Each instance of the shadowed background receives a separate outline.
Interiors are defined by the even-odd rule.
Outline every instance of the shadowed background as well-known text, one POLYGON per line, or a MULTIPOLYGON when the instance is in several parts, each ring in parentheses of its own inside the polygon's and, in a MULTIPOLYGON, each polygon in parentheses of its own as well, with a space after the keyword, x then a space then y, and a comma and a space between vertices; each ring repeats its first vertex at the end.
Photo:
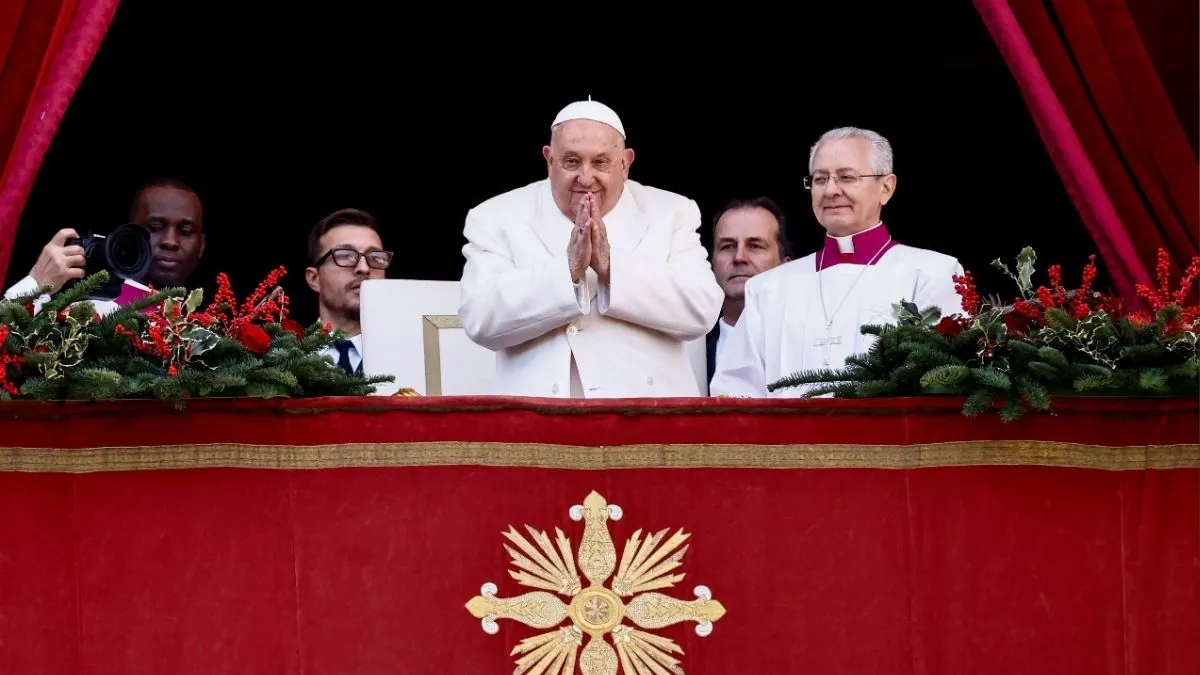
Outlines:
POLYGON ((467 209, 491 196, 545 176, 541 152, 552 117, 565 103, 592 95, 620 113, 637 154, 632 178, 697 199, 707 220, 730 198, 768 194, 784 205, 799 252, 815 250, 822 234, 802 185, 810 144, 827 128, 849 124, 876 129, 893 141, 899 184, 884 218, 899 241, 956 255, 982 279, 982 290, 1011 295, 1012 286, 989 269, 989 261, 1033 244, 1046 264, 1061 261, 1070 280, 1094 248, 1051 163, 1014 81, 970 3, 863 5, 852 26, 797 22, 747 8, 681 25, 614 27, 557 15, 522 18, 447 10, 421 18, 385 8, 339 3, 336 15, 219 3, 180 5, 126 0, 61 126, 24 213, 8 282, 24 276, 42 244, 62 225, 100 232, 125 221, 135 186, 163 175, 192 183, 207 205, 208 252, 191 283, 211 289, 216 272, 229 271, 238 294, 247 293, 274 265, 287 265, 297 319, 314 319, 315 303, 302 281, 307 230, 323 215, 348 205, 371 211, 384 223, 385 245, 398 253, 389 277, 457 280, 461 272, 462 221, 467 209))

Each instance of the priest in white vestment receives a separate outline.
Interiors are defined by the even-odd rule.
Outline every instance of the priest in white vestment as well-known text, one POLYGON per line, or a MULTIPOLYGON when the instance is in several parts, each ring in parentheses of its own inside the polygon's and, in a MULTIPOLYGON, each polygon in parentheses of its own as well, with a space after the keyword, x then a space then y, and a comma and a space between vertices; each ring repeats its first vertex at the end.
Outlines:
POLYGON ((922 309, 937 305, 944 316, 961 311, 961 301, 954 288, 953 276, 963 274, 963 267, 951 256, 898 243, 881 220, 882 207, 894 196, 897 178, 892 171, 892 150, 887 140, 873 131, 843 127, 826 133, 812 148, 805 187, 811 191, 813 212, 826 231, 822 250, 753 277, 746 283, 744 310, 723 351, 719 367, 710 384, 711 396, 800 397, 813 386, 767 391, 770 384, 797 372, 843 368, 847 357, 868 351, 876 337, 860 333, 861 325, 896 323, 895 305, 906 299, 922 309))
POLYGON ((467 240, 459 316, 469 339, 497 352, 496 394, 542 397, 605 398, 702 396, 703 373, 695 372, 686 343, 704 337, 718 317, 723 298, 699 235, 700 211, 694 200, 627 179, 635 153, 625 145, 625 130, 614 110, 591 100, 568 104, 551 124, 551 142, 543 150, 549 178, 494 197, 468 212, 464 233, 467 240))

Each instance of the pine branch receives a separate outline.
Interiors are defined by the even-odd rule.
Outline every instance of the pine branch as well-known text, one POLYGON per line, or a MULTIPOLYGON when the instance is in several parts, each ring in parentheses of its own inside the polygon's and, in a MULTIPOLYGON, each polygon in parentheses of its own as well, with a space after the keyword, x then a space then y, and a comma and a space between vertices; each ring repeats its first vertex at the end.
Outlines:
POLYGON ((1003 422, 1007 423, 1015 421, 1024 415, 1024 410, 1021 406, 1019 397, 1010 397, 1006 399, 1005 404, 1001 412, 1001 418, 1003 422))
POLYGON ((970 373, 975 381, 984 386, 1003 391, 1009 391, 1012 387, 1011 379, 1006 374, 995 368, 991 367, 979 367, 971 369, 970 373))
POLYGON ((971 370, 963 365, 945 365, 933 368, 926 372, 920 379, 920 383, 923 388, 936 391, 940 393, 953 391, 960 387, 967 381, 971 374, 971 370))
POLYGON ((773 392, 782 389, 790 389, 815 384, 847 382, 853 380, 852 374, 845 370, 811 370, 801 371, 781 378, 777 381, 768 385, 768 391, 773 392))
POLYGON ((91 294, 108 282, 109 278, 108 272, 102 270, 77 282, 68 289, 61 292, 54 296, 41 307, 39 314, 55 315, 72 304, 83 301, 91 294))
POLYGON ((856 385, 853 389, 855 396, 865 398, 884 396, 895 392, 899 389, 898 384, 890 380, 870 380, 856 385))
POLYGON ((818 397, 831 396, 835 398, 850 398, 856 396, 856 386, 850 383, 842 383, 832 384, 832 383, 815 387, 803 393, 803 398, 814 398, 818 397))
POLYGON ((995 390, 985 389, 978 389, 969 395, 963 406, 963 414, 968 417, 976 417, 990 407, 996 395, 995 390))
MULTIPOLYGON (((11 304, 12 305, 22 307, 33 303, 43 296, 48 296, 52 294, 54 290, 53 285, 45 285, 30 292, 8 299, 0 299, 0 307, 11 304)), ((9 323, 6 317, 0 316, 0 323, 9 323)), ((25 315, 28 316, 28 311, 25 315)))
POLYGON ((1040 384, 1031 378, 1023 376, 1019 376, 1014 381, 1016 389, 1019 394, 1021 399, 1032 407, 1040 411, 1044 411, 1049 410, 1051 403, 1049 391, 1040 384))
POLYGON ((1169 391, 1168 384, 1168 374, 1163 370, 1159 368, 1148 368, 1140 371, 1138 381, 1138 388, 1144 390, 1159 393, 1164 393, 1169 391))

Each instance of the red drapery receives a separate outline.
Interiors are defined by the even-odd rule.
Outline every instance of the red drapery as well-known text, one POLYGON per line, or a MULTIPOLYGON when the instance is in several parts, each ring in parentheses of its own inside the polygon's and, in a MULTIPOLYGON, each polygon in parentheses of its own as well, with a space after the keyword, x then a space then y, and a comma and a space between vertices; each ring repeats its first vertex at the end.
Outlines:
POLYGON ((0 153, 4 166, 0 188, 0 279, 7 269, 20 215, 46 151, 68 105, 101 43, 118 4, 118 0, 2 0, 0 14, 0 153))
POLYGON ((1003 425, 994 415, 966 420, 954 399, 855 401, 647 401, 563 402, 488 398, 348 399, 300 401, 198 401, 181 414, 157 402, 0 406, 0 672, 76 675, 407 673, 413 675, 512 673, 512 647, 541 631, 505 620, 498 635, 486 635, 464 606, 489 581, 507 598, 530 590, 513 581, 501 531, 530 525, 554 538, 557 527, 578 547, 583 529, 567 513, 594 489, 625 512, 608 526, 619 555, 635 530, 690 532, 680 583, 664 593, 690 601, 694 586, 706 585, 727 610, 709 637, 698 638, 691 622, 650 631, 678 642, 688 674, 1012 675, 1196 673, 1200 666, 1200 415, 1196 401, 1061 400, 1057 412, 1003 425))
MULTIPOLYGON (((1200 167, 1124 0, 975 0, 983 19, 1019 83, 1035 121, 1060 174, 1091 233, 1120 293, 1130 299, 1134 283, 1146 283, 1151 277, 1158 248, 1168 249, 1178 269, 1184 268, 1200 247, 1200 167)), ((1011 189, 1019 192, 1019 175, 1011 189)))

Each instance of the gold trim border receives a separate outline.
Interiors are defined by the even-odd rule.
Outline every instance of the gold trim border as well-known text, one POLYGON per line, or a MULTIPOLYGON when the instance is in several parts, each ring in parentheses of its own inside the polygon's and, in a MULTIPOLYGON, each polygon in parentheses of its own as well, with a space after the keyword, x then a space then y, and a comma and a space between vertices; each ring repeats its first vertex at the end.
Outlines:
POLYGON ((422 340, 424 357, 426 396, 440 396, 442 392, 442 383, 440 341, 439 331, 447 329, 459 329, 463 328, 460 318, 456 315, 422 315, 422 340))
POLYGON ((219 444, 72 449, 0 448, 0 472, 81 473, 120 471, 223 468, 278 469, 380 468, 432 466, 480 466, 594 470, 651 468, 800 469, 911 469, 970 466, 1035 466, 1105 470, 1200 469, 1200 444, 1114 447, 1039 441, 976 441, 910 445, 791 445, 649 444, 599 447, 529 443, 473 442, 432 442, 291 446, 219 444))

